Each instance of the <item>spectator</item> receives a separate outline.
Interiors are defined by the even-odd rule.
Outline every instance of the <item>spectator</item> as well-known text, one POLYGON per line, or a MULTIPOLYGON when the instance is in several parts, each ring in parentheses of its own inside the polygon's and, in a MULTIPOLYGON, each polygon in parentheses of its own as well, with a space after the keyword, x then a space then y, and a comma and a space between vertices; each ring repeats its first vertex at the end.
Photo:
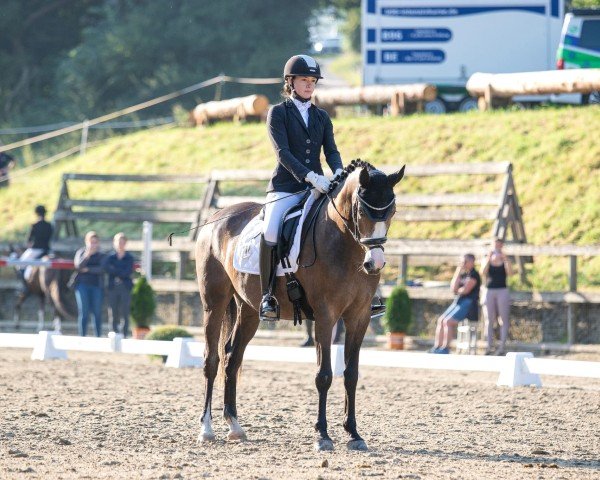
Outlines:
POLYGON ((509 326, 510 296, 506 281, 508 276, 512 275, 512 269, 511 262, 502 251, 503 245, 502 239, 496 238, 494 242, 494 249, 487 256, 483 265, 482 273, 486 278, 485 306, 487 321, 487 339, 488 345, 485 354, 490 355, 494 354, 499 355, 504 355, 505 351, 505 345, 508 334, 509 326), (493 346, 494 340, 494 326, 498 320, 501 327, 500 342, 498 349, 494 352, 493 346))
POLYGON ((93 231, 88 231, 85 236, 85 246, 76 252, 74 260, 74 265, 77 272, 77 275, 74 281, 75 293, 78 309, 78 322, 79 334, 85 337, 87 333, 88 319, 90 312, 94 315, 95 336, 100 337, 102 333, 102 320, 101 315, 102 311, 103 291, 103 267, 102 267, 104 256, 100 251, 99 236, 93 231))
POLYGON ((451 283, 451 287, 456 297, 448 309, 438 318, 435 337, 434 346, 429 353, 448 354, 450 342, 453 339, 456 326, 461 321, 467 318, 477 320, 478 316, 478 300, 481 283, 481 279, 479 274, 475 268, 475 257, 471 254, 465 254, 461 262, 457 267, 451 283))
POLYGON ((131 295, 133 284, 131 277, 133 271, 134 261, 133 257, 126 249, 127 238, 124 233, 120 232, 115 235, 113 239, 114 252, 107 256, 104 261, 104 269, 108 276, 108 282, 107 293, 109 305, 108 311, 109 317, 109 326, 115 333, 121 333, 125 339, 128 335, 129 315, 131 295), (122 331, 119 327, 122 319, 122 331))
MULTIPOLYGON (((47 255, 50 249, 50 243, 53 231, 52 225, 45 220, 46 210, 43 205, 37 205, 34 211, 38 221, 32 225, 28 238, 27 245, 28 248, 20 255, 20 260, 31 260, 38 259, 45 255, 47 255)), ((27 285, 32 269, 30 265, 25 268, 21 268, 20 272, 24 287, 24 293, 27 293, 27 285)))
MULTIPOLYGON (((14 167, 15 163, 14 158, 6 152, 0 152, 0 188, 8 187, 9 183, 9 169, 14 167)), ((2 146, 2 142, 0 142, 0 146, 2 146)))

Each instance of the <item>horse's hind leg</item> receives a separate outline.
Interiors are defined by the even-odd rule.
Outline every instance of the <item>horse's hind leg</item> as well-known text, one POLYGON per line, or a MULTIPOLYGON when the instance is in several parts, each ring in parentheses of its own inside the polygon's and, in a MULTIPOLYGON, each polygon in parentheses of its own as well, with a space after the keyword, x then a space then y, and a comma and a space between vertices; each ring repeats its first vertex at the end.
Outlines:
POLYGON ((38 326, 37 330, 38 332, 43 330, 44 328, 45 306, 45 299, 43 295, 39 297, 38 318, 38 326))
MULTIPOLYGON (((205 284, 200 286, 200 291, 204 312, 203 318, 205 338, 204 366, 205 386, 205 400, 203 413, 201 419, 201 430, 198 441, 215 441, 215 436, 212 426, 212 416, 211 411, 214 382, 218 372, 219 362, 219 343, 221 335, 221 331, 229 303, 232 299, 233 291, 231 284, 227 285, 227 278, 221 278, 224 283, 219 282, 214 277, 209 285, 205 284)), ((215 273, 215 277, 219 274, 215 273)))
POLYGON ((243 429, 238 422, 238 418, 236 400, 237 376, 242 363, 244 351, 246 347, 255 334, 259 324, 258 313, 242 301, 236 296, 236 301, 238 308, 238 317, 230 341, 227 346, 225 361, 225 382, 224 405, 224 417, 229 426, 228 440, 246 440, 246 435, 243 429))

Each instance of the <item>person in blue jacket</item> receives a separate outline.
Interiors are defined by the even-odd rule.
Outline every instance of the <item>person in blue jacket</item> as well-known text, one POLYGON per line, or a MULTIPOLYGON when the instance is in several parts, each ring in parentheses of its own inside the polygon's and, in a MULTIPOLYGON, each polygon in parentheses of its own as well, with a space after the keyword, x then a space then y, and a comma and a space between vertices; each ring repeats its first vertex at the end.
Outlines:
POLYGON ((268 186, 265 209, 263 233, 260 249, 260 274, 262 295, 259 313, 260 320, 279 320, 279 308, 271 289, 271 280, 277 264, 276 253, 278 231, 281 218, 285 211, 300 201, 306 190, 313 188, 322 193, 327 193, 331 183, 324 175, 320 159, 321 149, 332 172, 339 173, 343 167, 342 160, 334 139, 333 126, 328 114, 311 103, 311 98, 319 79, 323 78, 318 64, 312 57, 305 55, 295 55, 288 60, 284 68, 284 101, 272 107, 268 113, 267 122, 268 134, 276 155, 277 163, 268 186))
POLYGON ((131 291, 133 286, 132 277, 134 266, 134 259, 132 255, 126 251, 127 238, 124 233, 120 232, 114 236, 113 241, 114 251, 105 258, 103 266, 105 271, 108 275, 107 295, 108 299, 109 329, 112 327, 112 331, 123 334, 123 338, 127 338, 129 325, 129 314, 131 299, 131 291), (119 328, 122 320, 122 330, 119 328))

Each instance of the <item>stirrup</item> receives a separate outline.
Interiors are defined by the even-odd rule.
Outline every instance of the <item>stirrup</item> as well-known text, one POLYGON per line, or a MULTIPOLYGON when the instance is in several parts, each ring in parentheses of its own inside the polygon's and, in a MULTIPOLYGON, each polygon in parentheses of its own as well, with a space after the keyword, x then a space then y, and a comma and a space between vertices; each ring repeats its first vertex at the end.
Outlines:
POLYGON ((280 312, 279 304, 274 296, 268 293, 263 296, 259 309, 259 319, 263 321, 275 321, 279 320, 280 312))
POLYGON ((381 299, 378 295, 378 301, 379 303, 375 305, 372 304, 370 308, 371 308, 371 318, 378 317, 384 314, 386 310, 386 306, 381 301, 381 299))

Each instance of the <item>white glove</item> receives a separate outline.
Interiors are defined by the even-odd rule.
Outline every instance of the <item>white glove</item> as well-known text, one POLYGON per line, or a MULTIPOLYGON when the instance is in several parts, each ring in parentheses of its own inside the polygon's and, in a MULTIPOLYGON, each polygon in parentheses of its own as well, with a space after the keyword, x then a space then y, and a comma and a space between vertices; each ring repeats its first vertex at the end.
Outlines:
POLYGON ((343 169, 338 168, 335 172, 331 178, 335 178, 336 177, 343 172, 343 169))
POLYGON ((306 175, 305 180, 311 184, 321 193, 328 193, 330 186, 330 182, 325 176, 316 174, 313 170, 306 175))

